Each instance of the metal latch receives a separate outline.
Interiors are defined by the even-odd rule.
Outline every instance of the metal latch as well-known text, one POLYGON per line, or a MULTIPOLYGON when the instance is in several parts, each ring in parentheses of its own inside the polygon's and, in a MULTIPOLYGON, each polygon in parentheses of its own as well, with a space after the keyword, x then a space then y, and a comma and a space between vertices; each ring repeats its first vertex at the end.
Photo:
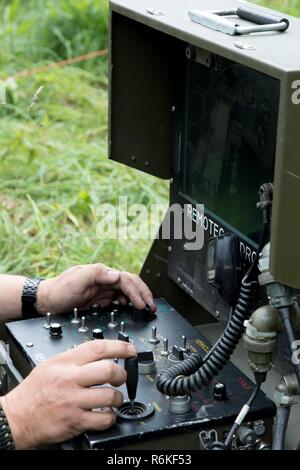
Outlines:
POLYGON ((289 23, 288 19, 282 17, 258 10, 254 8, 245 6, 238 7, 240 8, 230 10, 208 11, 193 10, 189 12, 189 17, 193 21, 211 29, 231 35, 238 35, 269 31, 285 31, 289 28, 289 23), (242 26, 238 25, 226 18, 228 16, 236 16, 242 19, 250 21, 256 24, 256 26, 242 26))

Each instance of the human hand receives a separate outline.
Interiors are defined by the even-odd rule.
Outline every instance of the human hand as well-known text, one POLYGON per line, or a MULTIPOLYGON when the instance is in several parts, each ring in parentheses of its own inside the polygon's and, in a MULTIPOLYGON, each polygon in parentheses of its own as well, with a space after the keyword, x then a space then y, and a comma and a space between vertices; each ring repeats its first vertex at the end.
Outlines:
POLYGON ((16 448, 21 449, 29 449, 42 444, 57 443, 74 437, 85 431, 102 431, 112 426, 116 418, 111 407, 119 407, 123 402, 123 396, 121 392, 111 387, 92 387, 96 385, 108 384, 117 387, 126 382, 126 371, 116 364, 108 359, 115 358, 127 358, 136 355, 135 346, 121 341, 95 340, 83 344, 72 350, 60 354, 37 366, 24 381, 0 400, 10 426, 16 448), (91 411, 99 408, 103 411, 91 411))
POLYGON ((116 298, 124 305, 130 300, 135 307, 142 310, 148 304, 154 313, 156 309, 152 294, 149 289, 139 276, 137 275, 112 269, 102 264, 92 264, 90 265, 82 265, 73 267, 54 278, 42 281, 38 287, 37 296, 37 308, 40 313, 44 313, 51 312, 56 314, 66 312, 71 310, 75 307, 79 309, 83 309, 87 308, 94 303, 99 303, 102 307, 106 307, 116 298))

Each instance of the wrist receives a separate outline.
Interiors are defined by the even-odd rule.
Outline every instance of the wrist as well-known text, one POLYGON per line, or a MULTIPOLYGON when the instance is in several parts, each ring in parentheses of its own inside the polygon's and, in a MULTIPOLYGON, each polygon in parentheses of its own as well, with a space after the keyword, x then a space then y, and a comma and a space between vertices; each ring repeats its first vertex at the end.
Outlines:
POLYGON ((44 315, 48 312, 52 312, 52 308, 50 300, 50 294, 52 279, 47 279, 49 280, 42 280, 39 285, 37 290, 37 294, 36 309, 38 314, 44 315))
POLYGON ((17 409, 13 409, 20 406, 16 404, 16 407, 11 407, 10 399, 9 394, 0 398, 0 403, 3 410, 5 414, 10 430, 13 440, 15 449, 24 449, 33 447, 30 442, 28 430, 25 429, 24 426, 27 421, 26 416, 21 416, 19 420, 17 409))

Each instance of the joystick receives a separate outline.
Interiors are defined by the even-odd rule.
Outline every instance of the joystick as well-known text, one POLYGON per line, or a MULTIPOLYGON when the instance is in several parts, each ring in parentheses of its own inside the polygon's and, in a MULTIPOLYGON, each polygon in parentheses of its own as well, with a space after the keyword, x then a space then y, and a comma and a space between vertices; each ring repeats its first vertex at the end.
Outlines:
POLYGON ((138 382, 138 359, 135 355, 135 357, 125 359, 125 369, 127 373, 127 377, 126 384, 127 389, 128 397, 130 401, 130 410, 133 415, 134 413, 134 408, 137 388, 138 382))
POLYGON ((127 373, 127 377, 126 384, 129 401, 123 403, 116 413, 119 419, 133 421, 140 420, 152 415, 155 411, 154 407, 152 403, 145 404, 140 402, 135 401, 136 397, 137 388, 138 382, 138 357, 133 357, 125 359, 125 369, 127 373))

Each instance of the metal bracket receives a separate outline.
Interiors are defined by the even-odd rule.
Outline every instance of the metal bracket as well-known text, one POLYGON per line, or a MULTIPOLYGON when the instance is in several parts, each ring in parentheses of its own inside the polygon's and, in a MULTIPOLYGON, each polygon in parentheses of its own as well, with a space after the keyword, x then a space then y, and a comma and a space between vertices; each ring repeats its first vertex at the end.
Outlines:
POLYGON ((243 6, 236 9, 229 10, 209 11, 205 11, 195 10, 189 11, 189 16, 191 20, 213 30, 222 32, 229 35, 241 35, 259 32, 274 31, 280 31, 282 32, 288 29, 289 25, 289 21, 285 18, 252 8, 252 7, 243 6), (239 18, 250 21, 256 24, 256 26, 242 27, 226 18, 228 16, 236 16, 239 18))

